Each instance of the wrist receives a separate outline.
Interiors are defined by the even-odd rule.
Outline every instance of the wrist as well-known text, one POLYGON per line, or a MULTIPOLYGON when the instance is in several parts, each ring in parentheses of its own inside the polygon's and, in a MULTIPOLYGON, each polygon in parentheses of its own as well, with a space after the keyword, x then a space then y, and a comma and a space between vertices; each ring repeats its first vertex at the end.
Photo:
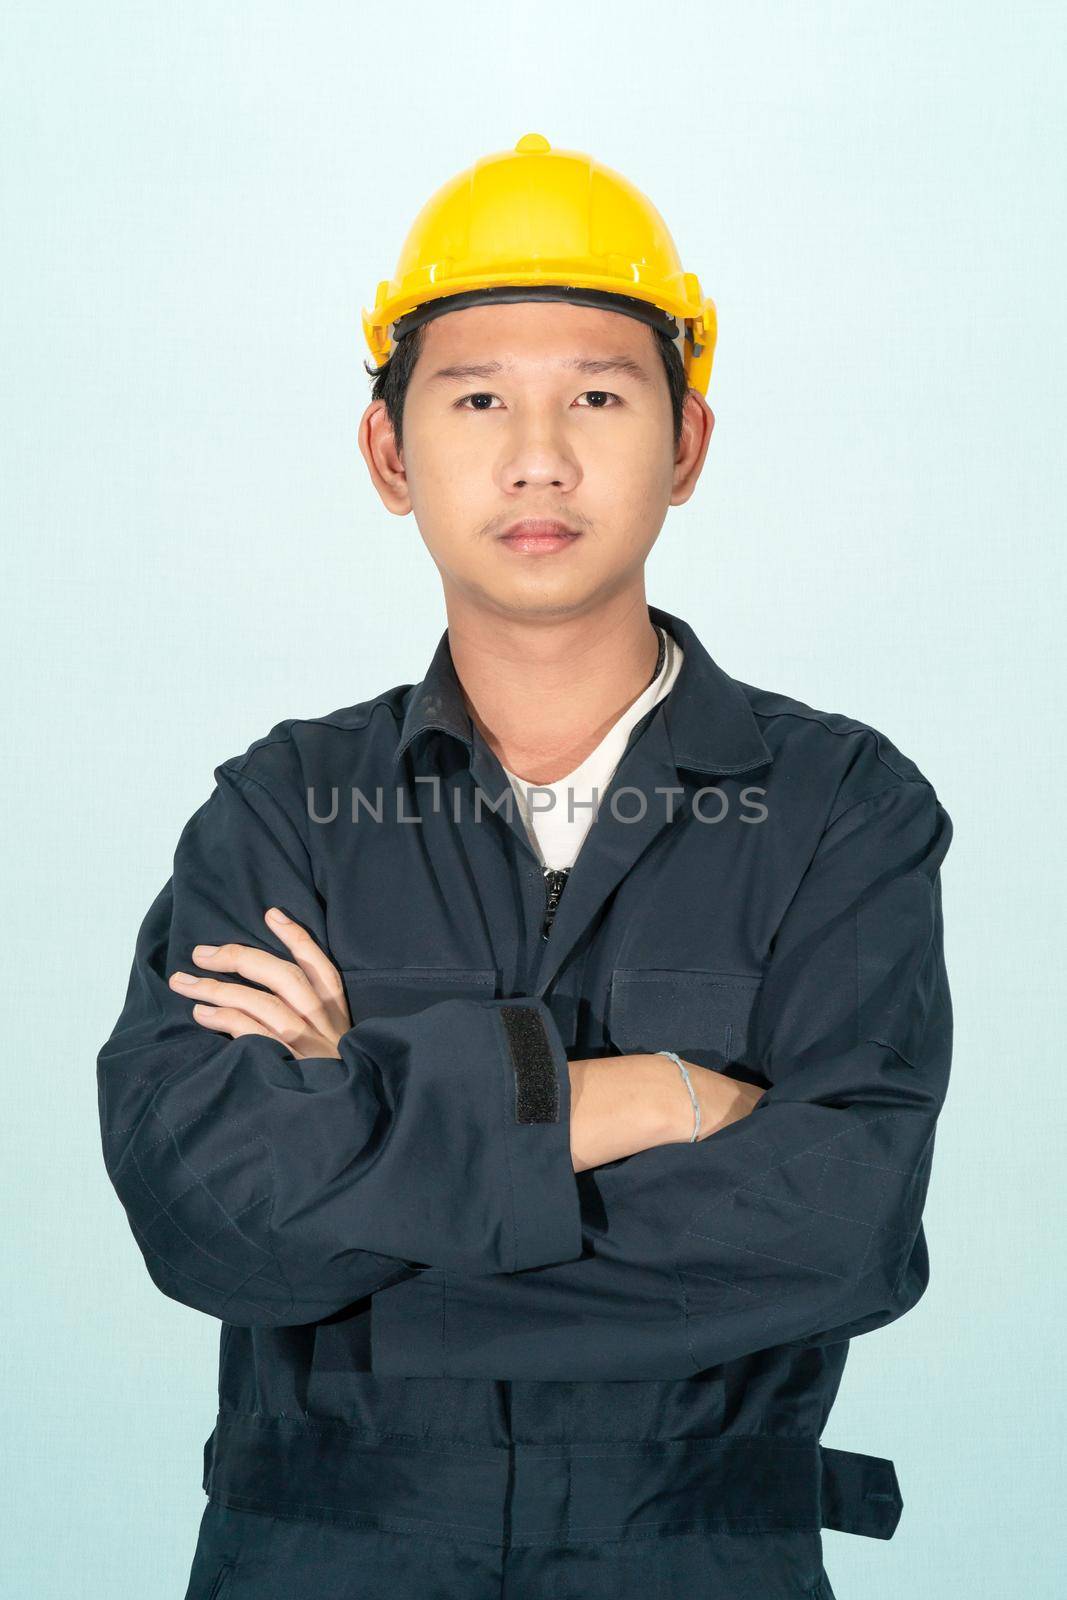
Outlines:
POLYGON ((715 1132, 748 1115, 764 1092, 758 1087, 720 1072, 684 1061, 684 1074, 674 1054, 659 1051, 654 1058, 662 1062, 669 1072, 665 1085, 669 1089, 669 1097, 665 1099, 661 1142, 700 1142, 715 1132))
POLYGON ((703 1119, 701 1105, 691 1077, 690 1064, 683 1061, 676 1051, 662 1048, 655 1052, 656 1057, 668 1064, 673 1064, 675 1071, 672 1080, 676 1086, 671 1098, 675 1113, 671 1119, 671 1125, 666 1130, 668 1136, 665 1142, 696 1142, 700 1139, 703 1119), (682 1096, 689 1109, 676 1110, 683 1104, 682 1096), (685 1132, 679 1131, 684 1126, 685 1132))
POLYGON ((688 1062, 684 1063, 686 1070, 684 1074, 675 1057, 658 1051, 643 1057, 655 1088, 657 1139, 658 1144, 693 1142, 696 1129, 698 1139, 703 1137, 706 1120, 701 1104, 696 1080, 700 1069, 688 1062))

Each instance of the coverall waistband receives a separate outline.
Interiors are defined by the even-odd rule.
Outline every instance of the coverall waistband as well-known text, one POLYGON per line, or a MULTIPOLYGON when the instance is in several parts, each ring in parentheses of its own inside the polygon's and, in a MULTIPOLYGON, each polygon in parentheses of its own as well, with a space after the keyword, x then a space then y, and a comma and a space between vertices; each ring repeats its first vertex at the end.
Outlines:
POLYGON ((829 1448, 810 1437, 747 1435, 617 1443, 474 1445, 403 1436, 366 1436, 336 1422, 223 1411, 204 1447, 203 1489, 212 1498, 233 1508, 511 1546, 599 1543, 688 1531, 744 1533, 828 1528, 880 1538, 893 1536, 903 1504, 892 1461, 829 1448))

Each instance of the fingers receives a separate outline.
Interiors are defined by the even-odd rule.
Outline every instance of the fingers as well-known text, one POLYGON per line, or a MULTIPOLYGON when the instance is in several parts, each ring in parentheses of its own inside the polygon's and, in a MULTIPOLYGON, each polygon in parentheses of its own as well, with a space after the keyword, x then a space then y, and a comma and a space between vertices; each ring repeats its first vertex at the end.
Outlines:
POLYGON ((309 1034, 318 1032, 307 1019, 274 993, 224 981, 177 972, 169 980, 170 987, 200 1003, 241 1015, 259 1024, 258 1031, 263 1031, 289 1045, 297 1044, 309 1034))
POLYGON ((197 1023, 211 1030, 224 1032, 234 1037, 254 1034, 274 1038, 275 1036, 258 1024, 249 1016, 237 1010, 221 1007, 199 1004, 193 1006, 193 1015, 197 1023))
POLYGON ((251 1016, 235 1008, 198 1003, 193 1008, 193 1017, 197 1023, 211 1030, 225 1033, 234 1038, 250 1035, 261 1035, 283 1044, 296 1059, 341 1059, 334 1040, 320 1036, 303 1026, 302 1019, 295 1018, 291 1038, 282 1037, 260 1024, 251 1016))
POLYGON ((338 1042, 352 1025, 340 973, 308 932, 276 907, 270 907, 264 919, 295 958, 290 962, 266 950, 233 942, 218 946, 196 945, 191 952, 195 966, 211 971, 235 973, 262 987, 256 988, 184 972, 171 974, 169 987, 201 1003, 193 1008, 195 1021, 236 1038, 245 1033, 259 1033, 284 1043, 297 1058, 328 1056, 339 1060, 338 1042))
POLYGON ((346 1031, 351 1024, 342 979, 337 969, 307 931, 300 924, 289 918, 277 907, 270 907, 265 914, 265 921, 290 951, 318 997, 329 1012, 331 1021, 341 1023, 340 1031, 346 1031))
MULTIPOLYGON (((236 943, 229 943, 218 946, 198 945, 193 948, 192 957, 196 966, 215 972, 234 973, 260 985, 317 1028, 325 1027, 331 1020, 323 1003, 300 967, 268 951, 236 943)), ((249 1010, 242 1000, 239 1009, 249 1010)), ((252 1011, 252 1015, 261 1016, 260 1011, 252 1011)), ((187 984, 183 992, 191 992, 187 984)), ((181 974, 186 980, 192 975, 181 974)), ((242 989, 242 993, 255 993, 242 989)))

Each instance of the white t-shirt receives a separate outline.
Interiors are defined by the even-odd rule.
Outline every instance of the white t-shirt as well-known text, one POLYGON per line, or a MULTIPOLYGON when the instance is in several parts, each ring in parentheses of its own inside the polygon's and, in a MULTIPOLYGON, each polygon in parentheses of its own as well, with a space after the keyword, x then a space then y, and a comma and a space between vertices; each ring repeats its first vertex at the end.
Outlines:
POLYGON ((575 770, 551 784, 533 785, 504 767, 515 793, 526 827, 541 856, 543 868, 570 869, 595 816, 595 806, 601 803, 635 725, 647 712, 670 692, 684 659, 682 649, 670 634, 661 629, 665 642, 665 657, 658 675, 609 730, 595 750, 575 770))

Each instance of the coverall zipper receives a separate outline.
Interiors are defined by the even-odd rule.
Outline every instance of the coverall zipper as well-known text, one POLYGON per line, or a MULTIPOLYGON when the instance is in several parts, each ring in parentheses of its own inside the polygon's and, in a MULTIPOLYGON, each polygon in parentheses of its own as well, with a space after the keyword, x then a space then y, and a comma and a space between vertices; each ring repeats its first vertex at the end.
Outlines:
POLYGON ((546 896, 545 913, 542 925, 542 939, 548 939, 552 924, 567 878, 569 869, 557 869, 543 868, 546 896))

